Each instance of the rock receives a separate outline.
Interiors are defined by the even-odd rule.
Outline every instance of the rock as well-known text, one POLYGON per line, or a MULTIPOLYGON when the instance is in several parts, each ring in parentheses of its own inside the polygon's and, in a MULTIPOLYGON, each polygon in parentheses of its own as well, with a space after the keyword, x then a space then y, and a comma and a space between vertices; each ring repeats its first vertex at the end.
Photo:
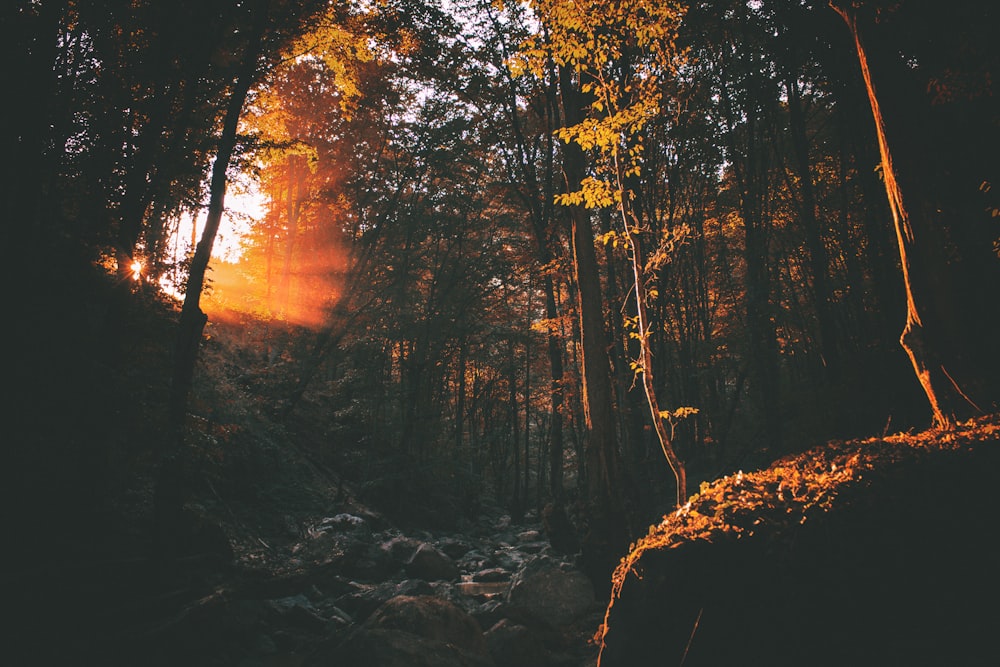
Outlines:
POLYGON ((269 636, 265 634, 262 634, 254 641, 253 646, 255 652, 260 654, 269 655, 276 653, 278 649, 273 639, 269 636))
POLYGON ((357 620, 363 620, 367 618, 377 609, 390 599, 402 595, 429 595, 435 593, 429 583, 418 579, 410 579, 400 582, 383 582, 377 585, 361 586, 356 590, 335 600, 336 606, 344 610, 357 620))
POLYGON ((453 538, 444 538, 438 544, 438 548, 449 557, 456 560, 460 559, 472 550, 472 545, 467 542, 453 538))
POLYGON ((527 530, 518 533, 516 537, 518 543, 522 544, 541 541, 541 533, 537 530, 527 530))
POLYGON ((473 549, 464 554, 459 563, 460 568, 467 571, 474 571, 484 569, 490 561, 489 557, 477 550, 473 549))
POLYGON ((409 576, 423 579, 429 581, 453 581, 459 579, 460 571, 456 564, 446 555, 429 544, 425 543, 420 545, 406 564, 406 571, 409 576))
POLYGON ((548 663, 544 646, 537 636, 524 626, 516 624, 508 619, 503 619, 498 622, 486 633, 485 637, 490 654, 497 667, 547 667, 548 663))
POLYGON ((404 536, 397 536, 385 542, 381 545, 381 549, 387 553, 392 559, 400 564, 404 564, 411 560, 414 554, 423 542, 404 536))
POLYGON ((576 570, 563 570, 556 561, 540 555, 529 562, 514 576, 508 598, 509 605, 523 618, 554 627, 568 626, 594 609, 596 604, 593 586, 584 574, 576 570))
POLYGON ((478 606, 471 614, 477 621, 481 627, 491 628, 499 621, 507 616, 508 608, 506 602, 499 599, 490 599, 478 606))
POLYGON ((374 613, 365 624, 369 627, 390 630, 401 630, 431 640, 443 642, 457 647, 469 653, 485 656, 488 652, 481 628, 476 620, 451 602, 432 596, 397 596, 387 602, 374 613))
POLYGON ((376 545, 366 540, 353 540, 343 546, 343 556, 340 560, 342 572, 348 576, 371 581, 379 581, 387 578, 398 570, 398 563, 389 557, 389 554, 376 545))
POLYGON ((473 582, 494 582, 509 581, 511 578, 511 574, 509 571, 502 568, 489 568, 475 573, 472 577, 473 582))
POLYGON ((338 642, 329 642, 323 645, 303 663, 304 667, 335 667, 341 665, 355 665, 363 667, 493 667, 494 663, 486 654, 469 653, 456 646, 441 641, 424 638, 402 630, 375 628, 362 628, 342 644, 338 642))
POLYGON ((367 522, 361 517, 346 513, 341 513, 331 517, 324 518, 320 523, 320 529, 324 528, 338 530, 348 530, 352 528, 356 528, 362 526, 367 522))
POLYGON ((518 550, 508 544, 501 543, 492 555, 490 562, 496 566, 512 571, 518 570, 525 560, 525 555, 518 550))
POLYGON ((520 544, 518 549, 525 554, 538 554, 550 549, 549 543, 542 541, 537 542, 532 542, 520 544))
POLYGON ((307 597, 301 594, 294 596, 267 601, 268 607, 274 612, 275 616, 285 624, 315 632, 320 632, 326 627, 327 621, 320 615, 307 597))

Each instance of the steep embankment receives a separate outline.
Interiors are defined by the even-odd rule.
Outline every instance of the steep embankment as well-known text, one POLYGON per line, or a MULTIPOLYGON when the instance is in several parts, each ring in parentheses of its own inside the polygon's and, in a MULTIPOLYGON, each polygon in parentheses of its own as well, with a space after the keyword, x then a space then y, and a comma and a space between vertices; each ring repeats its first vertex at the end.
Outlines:
POLYGON ((733 475, 703 487, 686 506, 666 518, 637 543, 615 573, 614 596, 598 639, 604 643, 600 665, 612 667, 623 665, 978 665, 995 664, 999 650, 992 637, 1000 617, 1000 574, 995 564, 996 472, 1000 457, 1000 417, 995 415, 964 424, 951 434, 936 431, 830 444, 781 461, 761 472, 733 475))

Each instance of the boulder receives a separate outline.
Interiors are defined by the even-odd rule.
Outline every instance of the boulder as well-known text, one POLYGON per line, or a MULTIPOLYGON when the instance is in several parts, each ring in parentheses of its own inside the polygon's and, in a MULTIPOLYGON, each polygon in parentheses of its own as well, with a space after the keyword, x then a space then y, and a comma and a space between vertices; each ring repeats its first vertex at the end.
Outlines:
POLYGON ((482 656, 487 654, 486 644, 481 628, 475 619, 452 603, 437 597, 425 596, 398 596, 388 601, 373 614, 366 623, 368 627, 386 630, 401 630, 429 640, 439 641, 457 647, 463 651, 482 656))
POLYGON ((511 574, 509 571, 502 568, 489 568, 476 572, 472 577, 473 582, 498 582, 509 581, 511 578, 511 574))
POLYGON ((356 665, 364 667, 493 667, 493 661, 485 654, 469 653, 454 645, 426 638, 401 630, 377 628, 362 628, 342 644, 330 642, 322 646, 303 663, 304 667, 336 667, 342 665, 356 665))
POLYGON ((438 548, 449 557, 456 560, 460 559, 472 550, 472 545, 465 541, 454 538, 443 538, 438 544, 438 548))
POLYGON ((526 557, 524 553, 513 547, 508 544, 502 543, 493 552, 490 561, 494 566, 503 568, 512 571, 518 570, 524 562, 526 557))
POLYGON ((481 627, 491 628, 497 623, 508 615, 508 605, 503 601, 498 599, 492 598, 480 604, 471 613, 481 627))
POLYGON ((268 601, 267 605, 273 613, 276 620, 280 620, 283 624, 311 631, 320 632, 327 626, 327 620, 321 616, 310 600, 303 594, 268 601))
POLYGON ((341 513, 331 517, 324 518, 320 523, 319 530, 335 530, 342 531, 360 527, 365 525, 365 520, 361 517, 347 513, 341 513))
POLYGON ((418 579, 409 579, 401 582, 388 581, 375 585, 360 585, 354 590, 340 597, 335 601, 336 606, 344 610, 354 618, 360 620, 366 619, 387 601, 401 595, 427 595, 435 593, 426 581, 418 579))
POLYGON ((386 552, 377 545, 365 540, 358 539, 344 544, 340 563, 342 572, 348 576, 369 581, 377 581, 384 580, 398 570, 398 563, 391 559, 386 552))
POLYGON ((485 637, 490 654, 497 667, 547 667, 548 663, 544 646, 538 637, 527 627, 514 623, 508 619, 503 619, 498 622, 486 633, 485 637))
POLYGON ((571 569, 563 569, 558 562, 540 555, 530 561, 515 575, 507 598, 510 605, 519 617, 556 628, 570 625, 595 609, 596 601, 593 587, 589 579, 581 572, 571 569))
POLYGON ((516 535, 517 543, 523 544, 541 541, 541 533, 537 530, 524 530, 516 535))
POLYGON ((431 581, 453 581, 458 579, 460 575, 459 567, 446 555, 429 544, 425 543, 419 546, 406 564, 406 571, 409 576, 431 581))
POLYGON ((490 563, 490 558, 476 549, 472 549, 462 556, 458 563, 463 570, 470 571, 474 571, 486 568, 490 563))
POLYGON ((402 565, 411 560, 414 554, 423 542, 404 536, 397 536, 385 542, 381 545, 381 549, 394 561, 402 565))

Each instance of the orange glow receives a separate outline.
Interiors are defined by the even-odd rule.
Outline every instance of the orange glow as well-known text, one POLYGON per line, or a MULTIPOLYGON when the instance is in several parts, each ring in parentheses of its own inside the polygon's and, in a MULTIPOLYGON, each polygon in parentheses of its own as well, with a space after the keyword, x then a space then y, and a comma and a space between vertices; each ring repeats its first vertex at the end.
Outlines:
MULTIPOLYGON (((335 247, 328 247, 297 255, 290 265, 287 279, 283 282, 279 269, 268 277, 266 257, 251 253, 245 254, 236 262, 213 261, 211 265, 211 287, 203 297, 202 306, 211 318, 218 320, 243 313, 266 319, 273 319, 308 328, 320 328, 341 294, 342 274, 348 261, 344 252, 335 247)), ((275 261, 279 268, 283 262, 275 261)))
POLYGON ((132 276, 133 280, 137 281, 141 280, 142 275, 143 263, 139 260, 135 260, 131 263, 130 268, 132 272, 132 276))

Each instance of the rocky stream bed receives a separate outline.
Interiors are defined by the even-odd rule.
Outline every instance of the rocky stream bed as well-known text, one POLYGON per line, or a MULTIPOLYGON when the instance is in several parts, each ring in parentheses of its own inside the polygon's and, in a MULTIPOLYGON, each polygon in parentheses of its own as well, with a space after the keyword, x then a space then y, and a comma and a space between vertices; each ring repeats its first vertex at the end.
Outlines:
POLYGON ((276 550, 259 541, 259 552, 237 554, 232 564, 221 567, 218 559, 202 553, 178 559, 168 572, 151 573, 151 562, 126 559, 77 572, 63 590, 73 590, 66 604, 47 599, 41 589, 26 593, 19 603, 23 620, 36 621, 33 629, 46 628, 38 637, 20 634, 19 664, 41 664, 256 667, 260 666, 467 667, 572 667, 595 664, 597 652, 590 640, 602 616, 591 582, 574 566, 572 557, 555 553, 536 520, 513 525, 508 516, 481 517, 458 533, 401 532, 375 513, 342 513, 312 521, 302 529, 300 538, 276 550))

